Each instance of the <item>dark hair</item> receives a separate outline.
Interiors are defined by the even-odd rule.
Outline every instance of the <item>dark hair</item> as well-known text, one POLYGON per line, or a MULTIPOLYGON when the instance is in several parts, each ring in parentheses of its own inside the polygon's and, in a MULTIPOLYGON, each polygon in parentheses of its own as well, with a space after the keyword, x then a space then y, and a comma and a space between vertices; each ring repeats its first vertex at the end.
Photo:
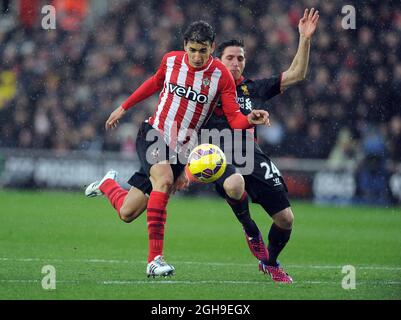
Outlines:
POLYGON ((205 44, 208 42, 213 43, 215 38, 215 32, 212 26, 208 23, 202 20, 198 21, 196 21, 190 24, 189 26, 184 33, 184 42, 187 43, 188 41, 205 44))
POLYGON ((228 46, 240 47, 244 49, 244 44, 243 40, 239 39, 230 39, 232 40, 225 41, 219 44, 216 50, 216 56, 221 59, 225 48, 230 47, 228 46))

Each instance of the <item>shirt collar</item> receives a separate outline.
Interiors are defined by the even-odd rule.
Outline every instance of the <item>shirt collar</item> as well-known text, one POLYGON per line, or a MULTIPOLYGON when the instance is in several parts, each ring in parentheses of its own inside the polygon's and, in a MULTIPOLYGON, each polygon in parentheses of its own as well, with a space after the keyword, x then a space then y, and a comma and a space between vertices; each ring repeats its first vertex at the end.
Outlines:
POLYGON ((245 79, 245 77, 241 75, 239 79, 237 80, 235 80, 236 86, 240 85, 245 79))

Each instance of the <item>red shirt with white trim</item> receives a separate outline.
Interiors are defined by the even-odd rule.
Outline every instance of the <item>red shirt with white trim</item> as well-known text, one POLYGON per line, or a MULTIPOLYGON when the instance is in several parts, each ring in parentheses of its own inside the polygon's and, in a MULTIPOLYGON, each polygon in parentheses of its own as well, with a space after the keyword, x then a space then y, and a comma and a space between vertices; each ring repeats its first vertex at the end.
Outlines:
POLYGON ((210 56, 208 61, 202 68, 194 68, 189 64, 187 55, 185 51, 175 51, 167 53, 164 57, 158 69, 154 75, 143 83, 121 106, 126 110, 157 92, 161 90, 157 107, 149 122, 153 127, 161 132, 165 141, 169 146, 173 146, 176 151, 192 137, 196 136, 201 126, 213 111, 219 98, 221 99, 222 109, 232 129, 246 129, 252 127, 247 118, 240 111, 238 103, 235 83, 231 74, 221 61, 210 56))

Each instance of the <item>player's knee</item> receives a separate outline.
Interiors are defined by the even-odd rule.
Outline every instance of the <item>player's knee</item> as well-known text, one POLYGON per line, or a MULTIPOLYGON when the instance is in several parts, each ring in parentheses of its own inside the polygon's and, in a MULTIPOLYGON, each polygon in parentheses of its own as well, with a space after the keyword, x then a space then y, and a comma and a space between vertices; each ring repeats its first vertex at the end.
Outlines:
POLYGON ((156 183, 154 190, 159 191, 168 192, 172 187, 174 183, 174 179, 173 176, 165 175, 167 176, 163 176, 159 177, 156 183))
POLYGON ((124 222, 129 223, 133 221, 143 213, 146 209, 147 202, 145 203, 139 203, 133 207, 132 203, 131 205, 123 205, 120 209, 119 215, 121 220, 124 222))
POLYGON ((120 210, 119 215, 120 219, 124 222, 128 223, 132 222, 135 218, 134 216, 134 212, 129 210, 125 209, 122 207, 120 210))
POLYGON ((294 216, 292 211, 290 207, 287 208, 281 211, 273 216, 273 219, 276 225, 283 229, 288 229, 286 230, 292 229, 294 221, 294 216))
POLYGON ((160 167, 160 164, 158 168, 157 166, 154 170, 152 166, 151 173, 151 178, 153 189, 154 191, 169 192, 172 187, 174 183, 174 176, 171 170, 172 169, 166 169, 166 167, 160 167))
POLYGON ((240 199, 242 196, 245 190, 245 184, 244 179, 241 174, 233 174, 225 180, 223 186, 226 193, 230 198, 235 199, 240 199))

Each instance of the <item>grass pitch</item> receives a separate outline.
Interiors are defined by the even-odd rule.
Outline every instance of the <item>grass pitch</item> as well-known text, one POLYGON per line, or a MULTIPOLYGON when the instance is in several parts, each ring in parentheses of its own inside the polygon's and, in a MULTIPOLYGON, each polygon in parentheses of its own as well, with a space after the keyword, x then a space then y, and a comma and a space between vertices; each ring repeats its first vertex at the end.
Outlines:
MULTIPOLYGON (((280 261, 295 282, 291 285, 276 284, 257 270, 257 262, 248 250, 242 229, 227 205, 221 199, 172 197, 168 207, 168 221, 166 227, 165 255, 168 262, 176 267, 176 276, 165 279, 147 279, 145 274, 147 251, 147 235, 145 214, 129 225, 121 222, 105 198, 86 199, 81 193, 5 191, 1 190, 0 198, 0 299, 214 299, 401 299, 401 212, 400 208, 343 207, 339 208, 318 206, 309 203, 293 202, 295 222, 291 240, 280 256, 280 261), (42 267, 52 265, 56 271, 56 290, 46 290, 42 289, 42 267), (342 289, 342 267, 351 264, 356 269, 356 289, 342 289)), ((259 206, 251 205, 252 215, 266 238, 271 221, 259 206)))

